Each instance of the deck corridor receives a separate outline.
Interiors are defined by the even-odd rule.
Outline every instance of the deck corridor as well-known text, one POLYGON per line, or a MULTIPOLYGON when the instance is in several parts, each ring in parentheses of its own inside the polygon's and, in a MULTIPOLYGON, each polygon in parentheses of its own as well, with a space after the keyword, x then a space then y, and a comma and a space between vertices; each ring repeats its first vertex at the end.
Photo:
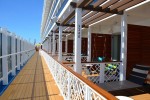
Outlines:
POLYGON ((60 94, 60 92, 49 70, 43 58, 43 57, 40 56, 38 52, 37 51, 34 55, 28 62, 20 72, 15 78, 13 81, 5 91, 1 97, 0 95, 0 100, 14 100, 12 99, 19 100, 63 100, 63 98, 60 94))

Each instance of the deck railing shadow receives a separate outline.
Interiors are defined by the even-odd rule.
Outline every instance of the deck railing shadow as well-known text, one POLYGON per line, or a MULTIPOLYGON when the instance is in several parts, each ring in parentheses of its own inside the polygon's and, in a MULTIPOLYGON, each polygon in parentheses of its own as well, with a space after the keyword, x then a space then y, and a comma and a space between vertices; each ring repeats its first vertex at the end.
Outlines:
POLYGON ((83 77, 75 72, 70 68, 66 66, 67 65, 61 63, 57 61, 58 60, 49 55, 45 52, 44 51, 40 51, 41 54, 44 58, 48 66, 50 71, 51 71, 52 75, 55 80, 58 87, 59 87, 60 91, 63 96, 65 100, 74 100, 78 99, 79 100, 107 100, 105 99, 112 100, 117 100, 117 98, 101 88, 96 85, 92 82, 83 77))

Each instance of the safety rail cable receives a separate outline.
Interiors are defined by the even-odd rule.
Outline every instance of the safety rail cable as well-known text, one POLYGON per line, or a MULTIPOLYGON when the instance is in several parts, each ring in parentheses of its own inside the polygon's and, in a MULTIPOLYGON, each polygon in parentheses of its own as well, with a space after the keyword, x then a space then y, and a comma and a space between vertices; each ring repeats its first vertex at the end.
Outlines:
POLYGON ((87 100, 118 100, 117 98, 103 89, 99 87, 90 81, 86 79, 80 75, 78 74, 68 67, 67 67, 63 64, 59 62, 55 59, 49 55, 45 52, 41 50, 40 52, 41 54, 44 58, 54 78, 59 89, 60 89, 62 96, 63 94, 64 99, 70 99, 74 100, 78 99, 78 100, 82 99, 87 100))
POLYGON ((0 56, 0 60, 2 58, 8 57, 13 55, 20 54, 26 52, 28 52, 36 49, 30 49, 32 50, 28 50, 19 52, 6 55, 2 56, 0 56))

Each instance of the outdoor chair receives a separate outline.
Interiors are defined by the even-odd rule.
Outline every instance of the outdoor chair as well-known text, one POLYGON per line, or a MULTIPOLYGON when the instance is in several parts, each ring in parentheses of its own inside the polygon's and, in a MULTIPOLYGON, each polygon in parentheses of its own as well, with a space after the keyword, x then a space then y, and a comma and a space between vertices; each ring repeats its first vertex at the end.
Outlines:
POLYGON ((140 85, 144 85, 145 83, 145 81, 147 77, 148 73, 150 69, 150 66, 138 65, 137 63, 133 68, 133 69, 130 75, 128 80, 135 83, 140 85))

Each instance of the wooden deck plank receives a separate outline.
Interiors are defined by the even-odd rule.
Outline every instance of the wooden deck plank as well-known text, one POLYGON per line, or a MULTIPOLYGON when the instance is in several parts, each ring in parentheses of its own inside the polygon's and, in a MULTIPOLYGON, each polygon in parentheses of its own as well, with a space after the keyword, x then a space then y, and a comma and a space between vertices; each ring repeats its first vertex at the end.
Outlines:
POLYGON ((0 96, 0 100, 8 100, 8 99, 10 95, 10 92, 11 94, 14 88, 14 85, 10 85, 7 90, 7 91, 4 92, 2 96, 0 96))
POLYGON ((15 78, 12 83, 11 83, 7 89, 3 94, 4 95, 0 96, 0 100, 13 100, 11 99, 20 100, 63 100, 63 98, 64 97, 60 96, 60 92, 53 78, 51 73, 50 73, 49 69, 46 64, 44 59, 40 56, 38 56, 40 54, 36 53, 35 53, 25 66, 15 78), (37 56, 38 58, 38 60, 37 61, 37 56))
POLYGON ((31 98, 32 97, 32 93, 33 83, 29 83, 27 84, 26 85, 26 89, 24 94, 24 98, 31 98))

